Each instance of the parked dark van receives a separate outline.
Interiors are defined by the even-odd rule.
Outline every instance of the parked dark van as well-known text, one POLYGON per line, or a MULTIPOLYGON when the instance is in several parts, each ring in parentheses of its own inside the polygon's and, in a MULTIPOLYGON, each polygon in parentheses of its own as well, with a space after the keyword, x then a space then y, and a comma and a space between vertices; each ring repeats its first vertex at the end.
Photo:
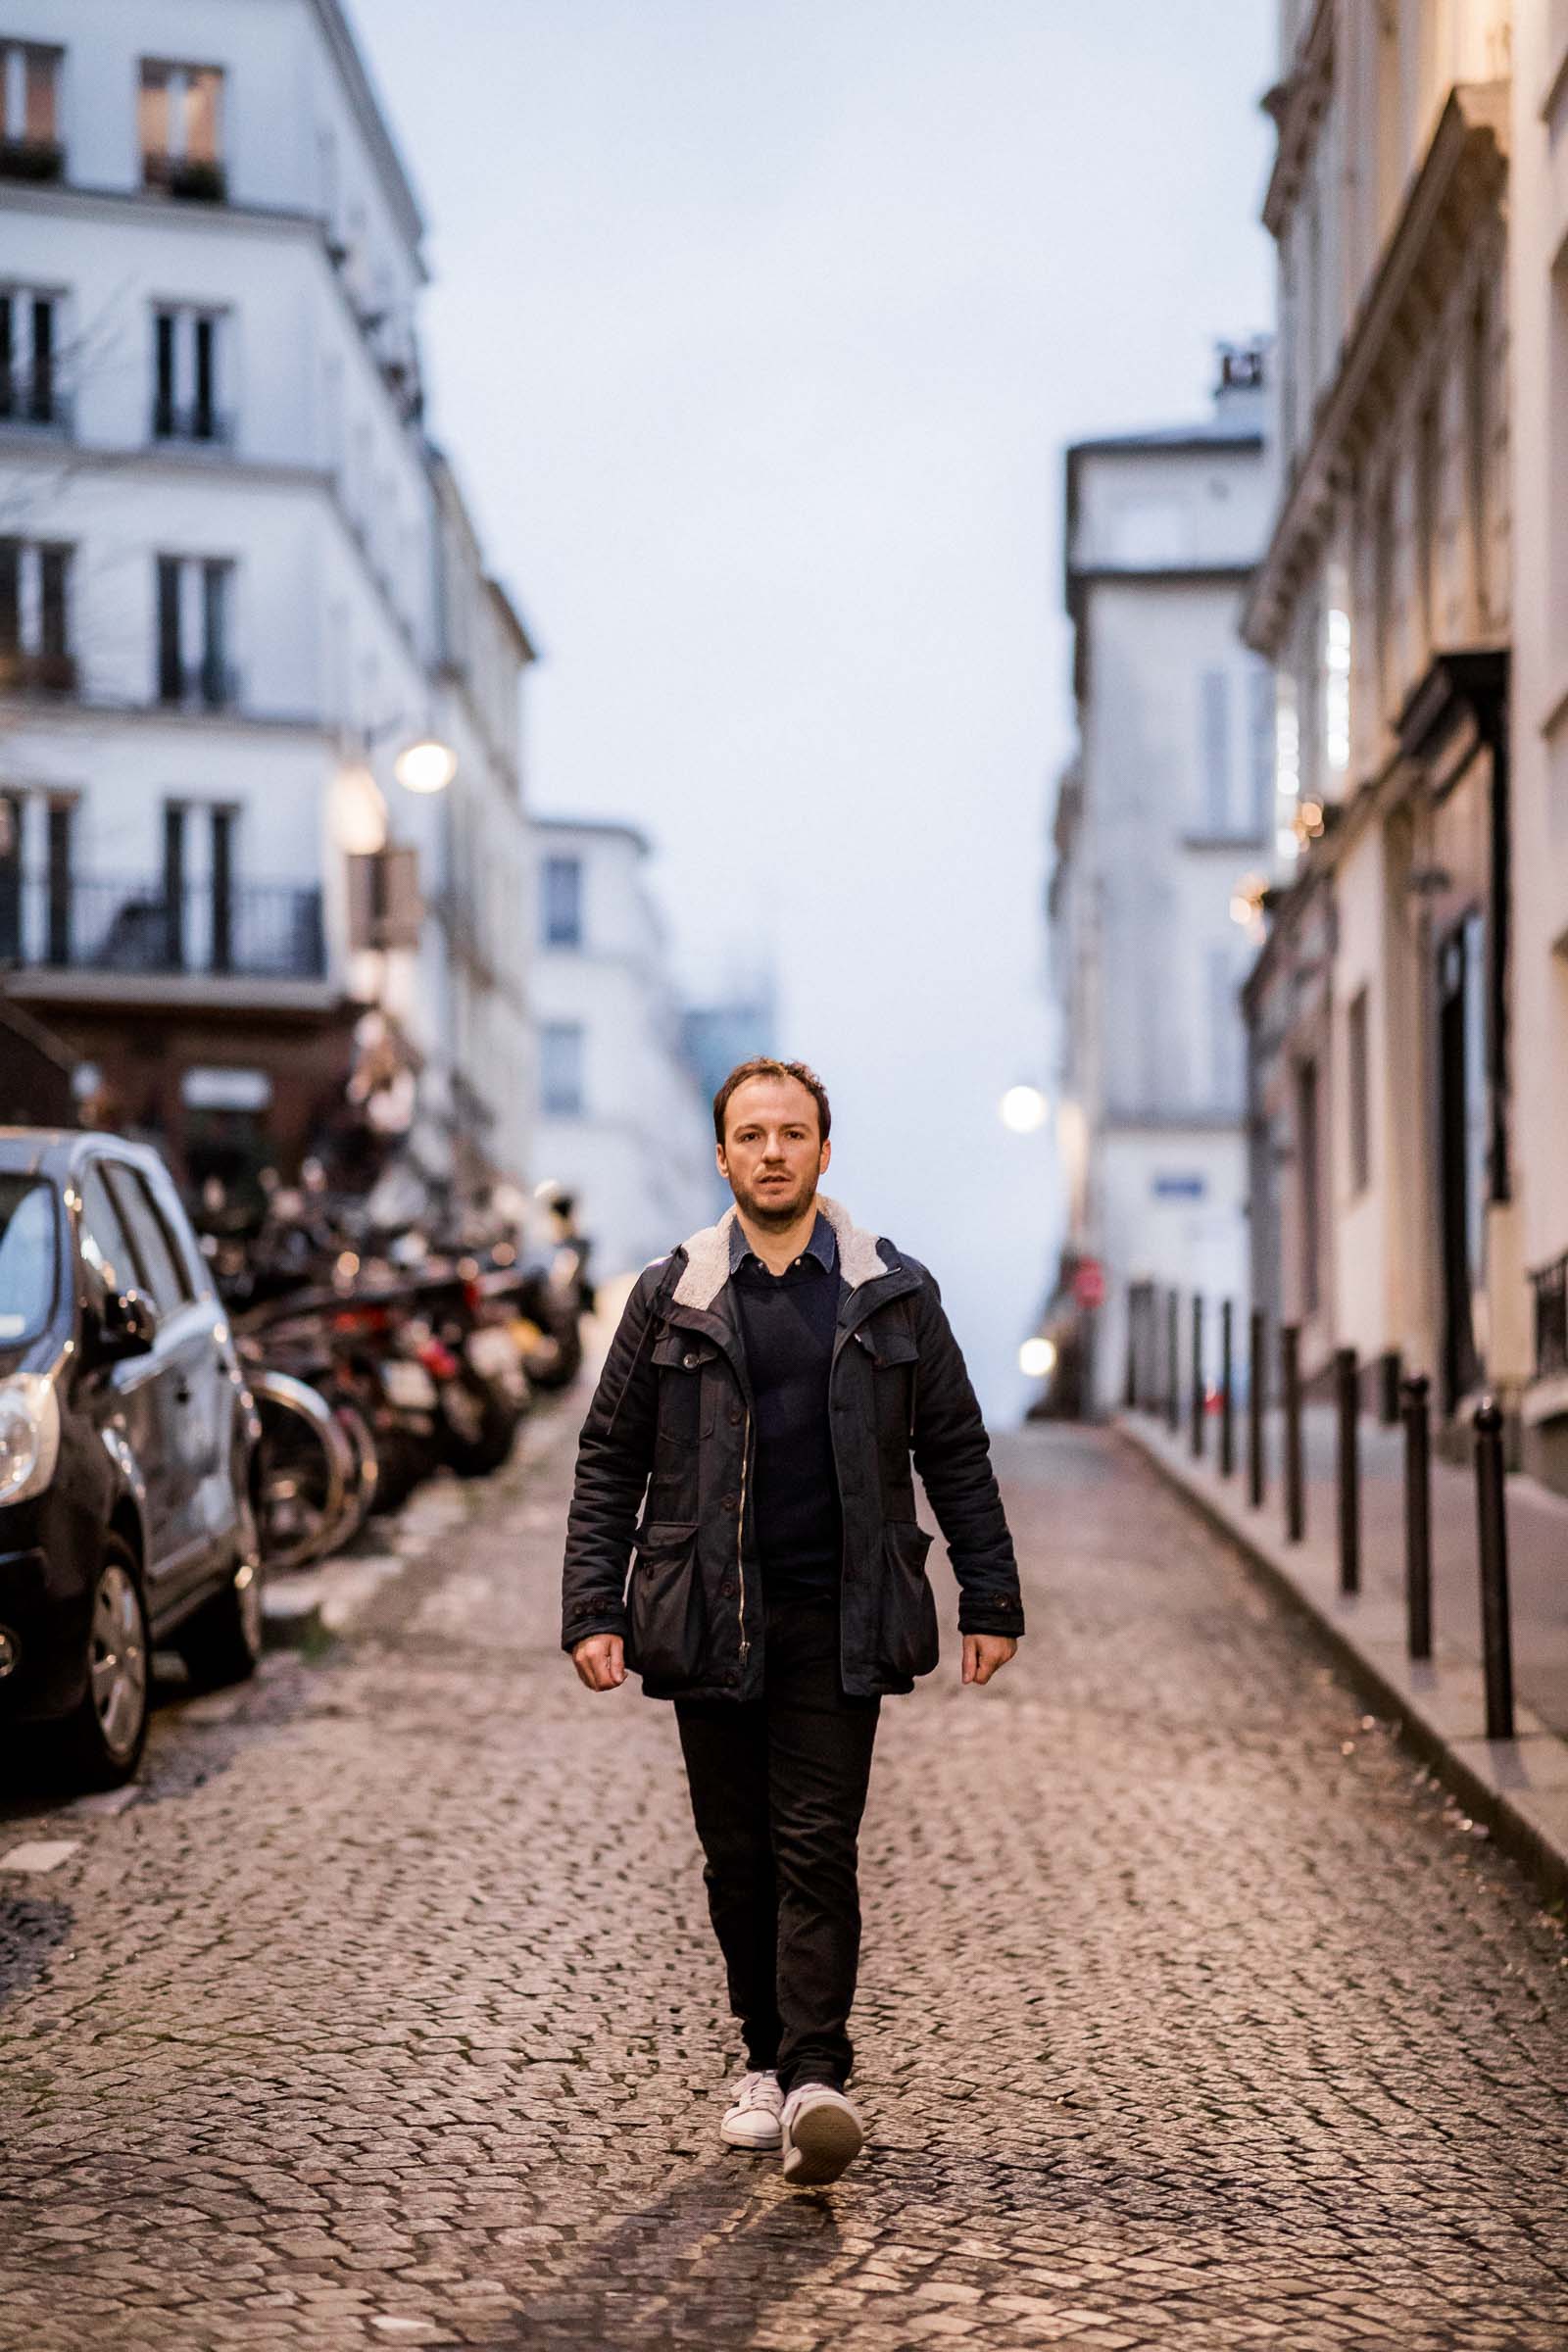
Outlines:
POLYGON ((262 1642, 261 1570, 248 1490, 255 1412, 206 1263, 169 1174, 156 1154, 112 1136, 0 1128, 0 1728, 14 1752, 21 1724, 46 1726, 74 1781, 109 1787, 134 1775, 147 1734, 152 1647, 173 1646, 204 1685, 240 1678, 254 1670, 262 1642))

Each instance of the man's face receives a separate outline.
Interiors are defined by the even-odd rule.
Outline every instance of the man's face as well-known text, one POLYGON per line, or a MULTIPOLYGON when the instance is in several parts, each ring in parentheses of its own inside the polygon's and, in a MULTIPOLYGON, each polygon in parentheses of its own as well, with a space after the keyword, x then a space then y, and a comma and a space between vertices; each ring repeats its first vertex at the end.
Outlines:
POLYGON ((819 1142, 817 1105, 811 1094, 796 1080, 760 1077, 744 1081, 726 1104, 724 1145, 717 1150, 717 1165, 745 1214, 762 1226, 787 1227, 804 1213, 831 1157, 831 1145, 819 1142))

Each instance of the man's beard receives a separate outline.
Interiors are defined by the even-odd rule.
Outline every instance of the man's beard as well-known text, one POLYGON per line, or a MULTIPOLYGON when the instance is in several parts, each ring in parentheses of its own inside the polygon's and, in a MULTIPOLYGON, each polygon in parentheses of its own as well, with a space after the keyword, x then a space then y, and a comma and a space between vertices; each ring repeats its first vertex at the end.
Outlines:
POLYGON ((799 1219, 811 1199, 815 1188, 815 1178, 804 1178, 792 1192, 777 1188, 762 1191, 749 1187, 743 1190, 731 1181, 738 1202, 752 1220, 764 1229, 784 1230, 799 1219))

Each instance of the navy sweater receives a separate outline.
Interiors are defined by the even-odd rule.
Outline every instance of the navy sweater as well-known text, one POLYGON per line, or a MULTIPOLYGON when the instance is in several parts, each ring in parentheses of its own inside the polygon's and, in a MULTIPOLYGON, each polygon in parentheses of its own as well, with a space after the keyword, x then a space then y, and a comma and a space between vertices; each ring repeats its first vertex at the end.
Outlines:
POLYGON ((821 1239, 834 1240, 824 1218, 810 1246, 781 1276, 773 1276, 748 1250, 731 1274, 756 1407, 751 1520, 767 1601, 823 1602, 838 1598, 844 1530, 829 1425, 828 1381, 841 1293, 835 1247, 829 1263, 821 1239))

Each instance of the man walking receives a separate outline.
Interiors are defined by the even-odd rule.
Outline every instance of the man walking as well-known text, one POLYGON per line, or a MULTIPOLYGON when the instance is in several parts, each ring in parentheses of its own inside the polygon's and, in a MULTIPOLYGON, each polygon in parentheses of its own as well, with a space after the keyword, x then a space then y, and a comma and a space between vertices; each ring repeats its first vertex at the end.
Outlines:
POLYGON ((924 1563, 932 1537, 917 1525, 910 1458, 942 1527, 960 1588, 963 1683, 982 1685, 1012 1656, 1023 1626, 1017 1572, 977 1404, 931 1274, 816 1191, 831 1158, 829 1102, 820 1081, 804 1064, 755 1058, 732 1071, 713 1102, 718 1166, 736 1205, 641 1275, 629 1299, 582 1430, 564 1571, 564 1643, 588 1689, 609 1691, 636 1670, 647 1693, 674 1700, 711 1915, 748 2063, 719 2130, 730 2146, 782 2151, 784 2179, 801 2186, 836 2180, 863 2144, 863 2125, 845 2091, 854 2054, 848 2033, 860 1942, 857 1851, 881 1695, 906 1691, 938 1662, 938 1621, 924 1563))

